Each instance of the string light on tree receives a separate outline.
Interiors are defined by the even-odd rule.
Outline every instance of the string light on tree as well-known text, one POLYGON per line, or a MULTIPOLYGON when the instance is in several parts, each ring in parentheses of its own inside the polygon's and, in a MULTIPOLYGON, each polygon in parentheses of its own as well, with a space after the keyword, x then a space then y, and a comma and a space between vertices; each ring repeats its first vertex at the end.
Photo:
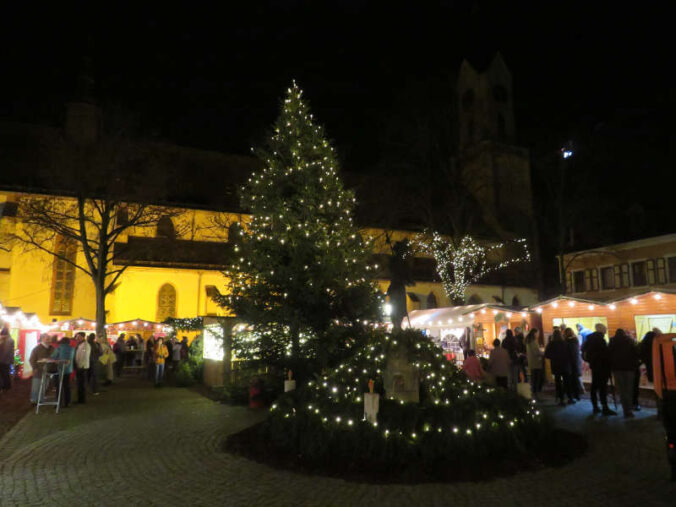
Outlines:
POLYGON ((419 248, 435 258, 438 273, 447 296, 454 302, 463 303, 467 287, 477 282, 490 273, 500 270, 517 263, 527 262, 531 260, 525 239, 519 239, 509 242, 520 251, 515 257, 505 258, 504 251, 508 245, 507 243, 497 243, 486 246, 482 246, 470 236, 465 236, 456 244, 435 231, 431 231, 418 237, 417 242, 419 248), (502 250, 501 261, 494 261, 490 258, 497 255, 502 250))

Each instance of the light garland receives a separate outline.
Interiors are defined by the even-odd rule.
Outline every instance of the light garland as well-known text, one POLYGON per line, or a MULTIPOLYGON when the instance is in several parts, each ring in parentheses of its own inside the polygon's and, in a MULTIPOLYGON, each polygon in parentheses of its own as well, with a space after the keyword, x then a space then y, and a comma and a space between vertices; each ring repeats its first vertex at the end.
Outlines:
POLYGON ((489 260, 489 255, 506 247, 508 243, 495 243, 486 247, 479 244, 470 236, 463 237, 457 246, 453 242, 446 239, 436 231, 431 231, 419 236, 415 242, 421 250, 433 256, 436 262, 437 271, 447 296, 453 301, 464 301, 466 290, 470 285, 477 282, 490 273, 500 270, 517 263, 527 262, 531 260, 525 239, 517 239, 510 243, 518 246, 522 251, 521 255, 491 264, 489 260))

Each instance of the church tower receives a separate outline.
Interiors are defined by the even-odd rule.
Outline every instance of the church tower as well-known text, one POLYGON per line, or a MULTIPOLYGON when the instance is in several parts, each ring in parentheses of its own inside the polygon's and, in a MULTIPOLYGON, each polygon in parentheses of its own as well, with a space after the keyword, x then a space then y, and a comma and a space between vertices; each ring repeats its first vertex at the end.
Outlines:
POLYGON ((526 149, 515 146, 515 125, 513 105, 512 76, 499 52, 484 72, 477 71, 466 59, 461 65, 457 85, 458 137, 459 161, 465 183, 482 207, 484 221, 491 226, 500 237, 531 236, 533 218, 529 155, 526 149))

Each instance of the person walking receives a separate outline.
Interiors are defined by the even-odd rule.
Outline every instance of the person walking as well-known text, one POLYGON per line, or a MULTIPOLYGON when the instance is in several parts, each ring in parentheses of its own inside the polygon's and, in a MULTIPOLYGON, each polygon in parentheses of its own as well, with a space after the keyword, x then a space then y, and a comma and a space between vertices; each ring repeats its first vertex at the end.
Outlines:
POLYGON ((545 350, 545 357, 550 360, 552 373, 555 378, 556 396, 559 406, 565 406, 564 396, 568 397, 568 404, 575 404, 570 386, 571 367, 569 357, 568 348, 559 329, 555 329, 552 335, 552 337, 545 350))
POLYGON ((476 356, 474 349, 469 349, 465 358, 463 362, 462 370, 470 380, 478 382, 482 380, 484 374, 479 360, 476 356))
POLYGON ((493 343, 493 348, 489 355, 488 366, 488 370, 495 379, 496 385, 505 389, 508 389, 508 380, 512 363, 508 350, 502 347, 499 339, 496 338, 493 343))
POLYGON ((29 357, 29 363, 32 369, 30 400, 32 404, 37 404, 39 396, 43 370, 46 366, 41 360, 49 358, 52 353, 52 349, 50 345, 50 337, 46 334, 40 334, 40 342, 33 349, 29 357))
POLYGON ((0 395, 11 388, 11 378, 10 371, 11 367, 14 362, 14 341, 10 334, 9 324, 5 323, 0 331, 0 395))
POLYGON ((507 329, 505 332, 505 336, 502 342, 502 346, 508 353, 511 360, 508 378, 508 385, 510 390, 516 392, 517 388, 517 382, 519 374, 519 369, 517 349, 517 342, 511 329, 507 329))
POLYGON ((611 339, 608 347, 611 369, 620 397, 624 417, 629 418, 634 417, 632 408, 633 402, 633 393, 635 372, 638 361, 638 353, 636 345, 632 338, 622 329, 617 329, 616 333, 611 339))
MULTIPOLYGON (((64 336, 59 342, 58 346, 54 351, 51 356, 52 359, 63 360, 69 361, 63 370, 63 375, 61 375, 59 381, 62 387, 62 393, 60 406, 64 408, 68 408, 71 402, 71 395, 70 378, 73 370, 74 350, 70 344, 70 339, 64 336)), ((59 370, 61 372, 60 367, 59 370)))
POLYGON ((74 361, 76 372, 76 378, 78 394, 77 404, 86 404, 86 387, 88 375, 88 371, 90 368, 90 363, 91 347, 85 338, 85 332, 79 332, 76 336, 78 343, 75 349, 75 354, 74 361))
POLYGON ((569 381, 570 385, 569 389, 576 401, 581 399, 582 390, 580 388, 581 384, 582 364, 582 359, 580 353, 580 347, 578 339, 572 328, 565 328, 564 337, 568 352, 568 356, 571 371, 569 381))
POLYGON ((158 387, 162 385, 164 374, 165 360, 169 354, 167 348, 164 344, 162 338, 158 338, 157 342, 155 343, 154 350, 155 376, 155 386, 158 387))
POLYGON ((99 395, 98 382, 98 371, 100 364, 100 358, 103 352, 100 344, 97 342, 95 333, 90 333, 87 337, 87 341, 90 346, 91 353, 90 354, 90 364, 87 381, 93 395, 99 395))
POLYGON ((539 393, 541 392, 544 380, 544 344, 540 330, 536 328, 532 328, 528 333, 525 339, 525 343, 527 359, 529 369, 532 399, 537 399, 539 393))
POLYGON ((594 414, 601 413, 606 416, 618 414, 607 406, 607 383, 610 377, 610 360, 608 352, 608 346, 605 340, 606 328, 603 324, 599 323, 595 325, 595 332, 588 335, 582 347, 582 352, 583 358, 589 365, 592 373, 591 392, 591 401, 594 414), (599 396, 602 409, 598 406, 599 396))

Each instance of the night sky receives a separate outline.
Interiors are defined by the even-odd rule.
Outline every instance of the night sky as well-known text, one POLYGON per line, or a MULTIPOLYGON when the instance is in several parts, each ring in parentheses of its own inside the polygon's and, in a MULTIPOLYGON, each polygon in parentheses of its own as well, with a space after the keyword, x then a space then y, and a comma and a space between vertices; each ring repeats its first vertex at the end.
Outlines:
POLYGON ((91 11, 84 2, 73 7, 6 4, 0 17, 4 93, 0 94, 0 118, 54 124, 62 122, 64 102, 74 95, 83 54, 92 57, 96 97, 103 106, 120 108, 135 116, 138 134, 189 146, 246 154, 250 146, 260 141, 276 115, 280 95, 293 77, 305 90, 314 111, 337 145, 346 170, 367 173, 380 159, 380 132, 402 104, 416 104, 417 98, 410 95, 411 83, 432 81, 442 88, 453 80, 463 56, 479 68, 487 64, 498 49, 513 72, 518 143, 532 150, 534 170, 546 171, 539 162, 564 142, 603 144, 603 154, 585 167, 616 213, 637 203, 650 214, 650 232, 667 232, 671 224, 651 193, 655 182, 673 166, 673 134, 666 121, 668 106, 673 104, 673 81, 666 80, 672 61, 673 40, 667 28, 666 2, 642 2, 627 10, 609 2, 532 2, 535 7, 513 2, 325 2, 288 0, 245 2, 116 3, 108 10, 91 11))

